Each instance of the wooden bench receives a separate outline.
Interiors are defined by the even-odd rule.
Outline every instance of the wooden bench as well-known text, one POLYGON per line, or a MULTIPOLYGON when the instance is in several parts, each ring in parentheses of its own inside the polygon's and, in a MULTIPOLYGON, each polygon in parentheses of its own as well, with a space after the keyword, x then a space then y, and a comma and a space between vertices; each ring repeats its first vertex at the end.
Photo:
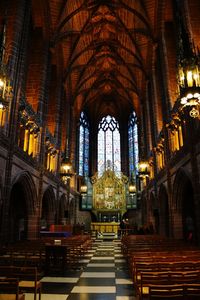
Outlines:
POLYGON ((22 293, 20 293, 19 284, 19 283, 18 279, 14 278, 0 278, 0 300, 25 300, 25 295, 22 293))

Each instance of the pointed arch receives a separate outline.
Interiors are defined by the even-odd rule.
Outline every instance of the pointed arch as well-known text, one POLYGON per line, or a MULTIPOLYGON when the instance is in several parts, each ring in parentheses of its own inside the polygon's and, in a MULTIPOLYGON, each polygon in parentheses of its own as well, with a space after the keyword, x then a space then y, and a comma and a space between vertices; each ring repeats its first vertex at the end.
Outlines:
POLYGON ((25 199, 26 203, 27 211, 28 214, 32 214, 35 212, 37 205, 37 192, 36 188, 35 183, 31 175, 28 171, 23 171, 21 172, 15 176, 12 182, 12 187, 16 184, 17 184, 21 185, 25 195, 25 199))

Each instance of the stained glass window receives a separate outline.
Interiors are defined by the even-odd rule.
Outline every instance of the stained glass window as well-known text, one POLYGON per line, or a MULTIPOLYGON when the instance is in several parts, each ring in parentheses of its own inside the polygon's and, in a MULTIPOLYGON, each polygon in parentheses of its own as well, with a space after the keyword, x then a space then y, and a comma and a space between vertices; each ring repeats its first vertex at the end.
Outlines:
POLYGON ((120 144, 120 140, 119 125, 115 118, 109 115, 101 119, 99 124, 98 131, 98 173, 101 175, 108 167, 112 169, 116 174, 120 172, 121 170, 121 159, 120 144))
POLYGON ((79 175, 82 176, 88 176, 89 170, 89 124, 86 116, 84 112, 81 112, 80 120, 79 133, 79 175))
POLYGON ((138 150, 138 130, 137 121, 137 117, 135 112, 133 112, 130 116, 128 127, 128 133, 129 151, 129 175, 132 176, 136 177, 136 175, 138 171, 138 159, 139 161, 138 155, 139 157, 138 150))

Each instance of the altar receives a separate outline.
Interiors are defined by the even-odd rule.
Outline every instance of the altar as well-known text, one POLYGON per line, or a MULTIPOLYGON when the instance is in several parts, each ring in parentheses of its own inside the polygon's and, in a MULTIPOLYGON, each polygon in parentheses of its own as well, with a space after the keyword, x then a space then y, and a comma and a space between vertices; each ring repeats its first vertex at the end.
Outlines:
POLYGON ((108 169, 104 171, 102 175, 99 177, 97 172, 92 178, 93 190, 93 212, 96 217, 96 222, 91 224, 91 229, 100 232, 104 232, 111 233, 109 232, 118 233, 119 222, 121 221, 123 215, 126 211, 126 195, 128 179, 123 173, 117 174, 112 170, 108 168, 108 169))
POLYGON ((121 223, 115 222, 92 222, 91 225, 91 230, 94 231, 104 233, 113 233, 117 234, 119 229, 119 224, 121 223))

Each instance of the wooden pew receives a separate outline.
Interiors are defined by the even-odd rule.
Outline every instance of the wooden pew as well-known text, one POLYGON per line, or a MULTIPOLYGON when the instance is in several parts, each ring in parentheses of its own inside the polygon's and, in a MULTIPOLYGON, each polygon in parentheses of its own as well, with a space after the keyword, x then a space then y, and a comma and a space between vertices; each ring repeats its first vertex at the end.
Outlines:
POLYGON ((25 296, 24 294, 20 292, 19 286, 19 282, 18 279, 14 278, 0 278, 0 300, 25 300, 25 296))
POLYGON ((149 292, 148 296, 144 296, 141 300, 199 300, 200 298, 200 285, 199 283, 197 284, 187 284, 159 285, 150 285, 149 288, 149 292))
MULTIPOLYGON (((32 241, 23 241, 15 243, 15 244, 3 247, 3 249, 0 253, 0 266, 5 266, 32 267, 37 267, 38 273, 43 274, 44 270, 48 269, 48 260, 46 257, 46 245, 55 245, 55 238, 46 238, 32 241)), ((80 260, 84 255, 87 250, 91 247, 92 240, 90 235, 78 235, 65 238, 60 238, 61 245, 64 245, 66 248, 66 255, 62 255, 63 267, 62 269, 69 268, 74 268, 78 264, 80 260)), ((56 262, 56 267, 60 267, 57 264, 56 262)), ((60 265, 60 259, 59 262, 60 265)))
POLYGON ((77 267, 77 265, 82 257, 83 257, 85 253, 91 246, 92 241, 90 236, 82 235, 78 236, 74 236, 67 238, 57 240, 60 242, 56 245, 54 240, 50 240, 45 244, 46 252, 46 261, 45 266, 46 274, 48 274, 49 273, 51 269, 55 269, 63 274, 64 274, 66 269, 68 268, 72 268, 77 267))
POLYGON ((41 285, 42 285, 39 279, 38 280, 37 268, 35 267, 25 267, 7 266, 0 266, 0 276, 4 276, 7 278, 11 278, 13 277, 18 279, 19 280, 18 285, 20 291, 23 292, 32 292, 34 295, 34 300, 36 300, 37 294, 39 294, 39 300, 41 300, 41 285))
POLYGON ((148 294, 147 295, 143 295, 141 299, 144 300, 148 299, 149 300, 163 300, 161 299, 170 300, 184 300, 184 290, 183 286, 179 284, 165 285, 161 285, 157 284, 159 285, 150 285, 148 290, 148 294))
POLYGON ((127 236, 122 238, 122 250, 127 260, 137 294, 142 299, 155 299, 159 300, 163 299, 167 300, 178 299, 190 300, 195 299, 200 299, 200 249, 194 246, 190 246, 182 241, 165 238, 149 236, 127 236))
POLYGON ((197 271, 179 271, 173 272, 175 271, 161 272, 141 272, 140 276, 141 276, 136 285, 136 290, 138 294, 140 299, 142 299, 150 293, 149 290, 149 286, 154 285, 163 285, 186 284, 200 284, 200 272, 199 270, 197 271))
POLYGON ((41 240, 38 240, 34 241, 26 241, 15 243, 15 244, 4 247, 3 251, 0 255, 0 265, 6 265, 25 266, 34 266, 41 269, 43 267, 45 259, 44 258, 45 249, 44 246, 44 242, 39 241, 41 240))

